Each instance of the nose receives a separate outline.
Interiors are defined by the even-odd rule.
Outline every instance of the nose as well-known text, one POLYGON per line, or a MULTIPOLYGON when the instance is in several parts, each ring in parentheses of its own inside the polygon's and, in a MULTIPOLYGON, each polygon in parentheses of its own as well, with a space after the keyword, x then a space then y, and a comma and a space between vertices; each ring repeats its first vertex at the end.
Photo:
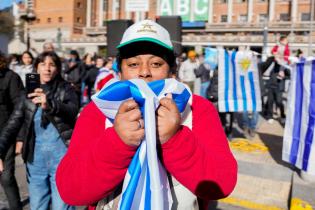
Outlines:
POLYGON ((49 64, 45 64, 44 67, 45 70, 49 70, 50 69, 50 65, 49 64))
POLYGON ((144 63, 145 64, 143 64, 140 66, 139 75, 140 78, 148 78, 152 76, 149 66, 150 65, 148 65, 144 63))

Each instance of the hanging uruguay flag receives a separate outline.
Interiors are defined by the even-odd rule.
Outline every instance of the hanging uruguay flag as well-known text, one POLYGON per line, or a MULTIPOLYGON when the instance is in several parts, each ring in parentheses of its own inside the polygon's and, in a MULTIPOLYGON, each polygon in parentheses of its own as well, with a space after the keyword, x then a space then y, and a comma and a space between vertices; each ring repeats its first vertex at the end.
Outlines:
POLYGON ((288 96, 287 118, 286 119, 284 137, 282 155, 282 159, 290 163, 300 169, 305 171, 310 174, 315 175, 315 137, 314 133, 315 125, 315 60, 306 60, 308 61, 296 63, 292 71, 291 84, 288 96))
POLYGON ((188 101, 191 101, 191 93, 187 90, 185 85, 173 79, 160 80, 148 83, 140 79, 134 79, 126 81, 119 81, 112 78, 105 86, 102 90, 92 97, 97 106, 106 116, 113 123, 119 107, 122 102, 132 98, 137 102, 141 110, 145 125, 145 137, 140 145, 129 166, 124 180, 123 187, 118 209, 123 210, 127 209, 138 210, 146 210, 155 209, 164 210, 171 209, 172 205, 172 198, 167 176, 166 172, 157 155, 156 146, 156 126, 155 111, 159 104, 159 100, 164 97, 170 92, 174 101, 183 117, 189 105, 188 101))
POLYGON ((254 111, 261 111, 262 106, 261 103, 261 95, 259 83, 259 77, 257 65, 257 59, 255 55, 250 51, 227 51, 223 49, 219 49, 219 59, 218 68, 219 72, 218 85, 218 103, 220 112, 231 112, 254 111))
POLYGON ((211 70, 215 70, 217 68, 218 62, 218 50, 216 48, 212 48, 209 47, 205 48, 205 62, 209 64, 211 69, 211 70))

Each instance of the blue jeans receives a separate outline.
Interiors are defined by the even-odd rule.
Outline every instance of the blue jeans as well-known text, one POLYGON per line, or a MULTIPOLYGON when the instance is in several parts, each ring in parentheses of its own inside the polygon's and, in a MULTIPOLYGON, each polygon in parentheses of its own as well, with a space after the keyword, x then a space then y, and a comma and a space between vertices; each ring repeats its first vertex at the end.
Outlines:
POLYGON ((247 127, 247 128, 255 130, 256 128, 256 127, 258 120, 258 112, 250 112, 252 113, 247 112, 243 112, 243 127, 247 127))
POLYGON ((64 143, 60 139, 57 141, 50 141, 47 139, 40 141, 36 141, 35 146, 33 163, 27 162, 26 166, 27 172, 27 177, 30 199, 30 208, 33 210, 48 210, 51 203, 51 209, 54 210, 75 209, 75 207, 72 207, 64 203, 60 197, 56 185, 55 176, 57 167, 61 159, 65 154, 67 149, 64 143))
POLYGON ((207 89, 210 84, 210 81, 206 82, 201 83, 200 92, 200 96, 205 97, 203 98, 207 98, 207 89))

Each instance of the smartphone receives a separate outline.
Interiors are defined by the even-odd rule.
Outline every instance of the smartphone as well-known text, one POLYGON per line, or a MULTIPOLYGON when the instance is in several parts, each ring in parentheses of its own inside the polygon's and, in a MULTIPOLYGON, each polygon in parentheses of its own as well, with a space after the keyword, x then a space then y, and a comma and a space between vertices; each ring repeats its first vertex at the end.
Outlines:
POLYGON ((26 84, 26 88, 27 94, 32 93, 33 93, 35 89, 40 87, 40 78, 39 74, 35 73, 30 73, 26 74, 26 79, 25 77, 26 84))

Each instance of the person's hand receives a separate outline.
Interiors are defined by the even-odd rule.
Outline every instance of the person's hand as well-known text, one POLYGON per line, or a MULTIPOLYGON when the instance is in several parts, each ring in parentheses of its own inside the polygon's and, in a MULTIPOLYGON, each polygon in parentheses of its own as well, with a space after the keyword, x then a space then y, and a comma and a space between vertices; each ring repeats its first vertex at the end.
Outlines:
POLYGON ((15 154, 18 155, 22 153, 23 143, 22 141, 17 141, 15 148, 15 154))
POLYGON ((160 105, 157 110, 157 123, 158 137, 161 144, 162 144, 168 141, 172 136, 176 134, 180 127, 180 125, 181 117, 178 109, 175 103, 172 99, 172 98, 171 94, 168 94, 168 95, 160 100, 160 105))
POLYGON ((2 159, 0 159, 0 174, 3 172, 4 168, 2 159))
POLYGON ((285 74, 283 70, 279 71, 279 74, 278 75, 280 78, 284 78, 285 76, 285 74))
POLYGON ((114 123, 114 127, 118 135, 122 140, 125 144, 132 146, 139 146, 141 142, 144 137, 144 122, 142 118, 140 110, 137 103, 133 100, 127 100, 121 104, 116 115, 114 123))
POLYGON ((32 93, 28 94, 28 97, 31 98, 32 98, 32 103, 37 104, 35 105, 39 104, 43 110, 47 109, 48 107, 48 105, 46 95, 43 90, 44 89, 38 88, 32 93))

